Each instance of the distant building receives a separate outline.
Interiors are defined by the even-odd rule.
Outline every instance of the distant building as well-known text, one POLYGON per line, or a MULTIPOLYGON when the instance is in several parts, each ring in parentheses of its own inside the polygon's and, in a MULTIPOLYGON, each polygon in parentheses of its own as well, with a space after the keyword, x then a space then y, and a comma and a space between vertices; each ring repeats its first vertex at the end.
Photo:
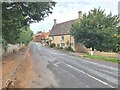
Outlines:
POLYGON ((43 39, 48 39, 49 32, 43 32, 39 31, 41 32, 36 32, 38 33, 33 36, 33 40, 36 42, 42 42, 43 39))
POLYGON ((42 37, 41 34, 42 36, 42 32, 38 32, 33 36, 33 40, 36 42, 40 42, 42 37))

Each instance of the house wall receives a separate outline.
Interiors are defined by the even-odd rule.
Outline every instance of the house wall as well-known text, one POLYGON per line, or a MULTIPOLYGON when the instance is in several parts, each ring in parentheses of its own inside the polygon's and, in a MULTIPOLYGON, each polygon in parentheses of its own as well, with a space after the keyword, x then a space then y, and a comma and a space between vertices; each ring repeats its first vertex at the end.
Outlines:
POLYGON ((67 46, 66 42, 67 44, 68 40, 70 44, 70 38, 71 36, 71 41, 72 45, 70 46, 74 49, 72 50, 75 50, 75 46, 74 39, 72 36, 68 35, 62 35, 64 36, 64 40, 62 40, 61 35, 60 36, 52 36, 48 37, 53 41, 50 43, 54 43, 57 44, 55 45, 60 44, 61 47, 61 43, 64 43, 66 48, 67 46), (54 39, 52 38, 54 37, 54 39))

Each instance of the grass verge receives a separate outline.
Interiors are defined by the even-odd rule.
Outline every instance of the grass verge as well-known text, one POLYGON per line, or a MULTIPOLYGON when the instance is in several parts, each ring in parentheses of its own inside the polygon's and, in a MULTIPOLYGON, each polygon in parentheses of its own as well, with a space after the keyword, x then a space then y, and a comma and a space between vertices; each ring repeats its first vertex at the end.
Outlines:
POLYGON ((103 60, 112 62, 117 63, 119 63, 120 65, 120 60, 116 59, 118 58, 113 58, 102 56, 94 55, 84 54, 83 57, 92 59, 103 60))

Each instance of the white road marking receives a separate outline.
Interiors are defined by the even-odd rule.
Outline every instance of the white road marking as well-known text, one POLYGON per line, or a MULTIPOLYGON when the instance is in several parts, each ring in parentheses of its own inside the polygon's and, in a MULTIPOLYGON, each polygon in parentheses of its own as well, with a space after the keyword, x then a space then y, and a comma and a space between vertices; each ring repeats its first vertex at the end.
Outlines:
MULTIPOLYGON (((86 75, 102 83, 112 88, 116 88, 113 86, 112 86, 105 82, 89 74, 84 72, 84 71, 78 69, 70 65, 65 63, 66 65, 80 72, 81 72, 86 75)), ((64 63, 64 62, 63 61, 63 63, 64 63)))
MULTIPOLYGON (((104 65, 96 63, 91 61, 83 60, 79 58, 80 62, 81 61, 85 63, 89 63, 93 64, 97 66, 103 67, 109 69, 116 71, 117 74, 118 72, 118 68, 116 68, 104 65)), ((78 58, 72 56, 68 56, 75 59, 78 59, 78 58)))

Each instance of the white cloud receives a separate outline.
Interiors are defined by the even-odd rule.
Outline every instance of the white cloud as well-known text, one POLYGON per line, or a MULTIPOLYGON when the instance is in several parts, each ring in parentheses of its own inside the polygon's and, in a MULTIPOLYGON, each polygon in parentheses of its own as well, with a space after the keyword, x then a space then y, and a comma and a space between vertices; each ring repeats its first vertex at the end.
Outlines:
POLYGON ((86 12, 87 13, 90 9, 97 8, 100 6, 103 10, 104 8, 107 14, 108 14, 111 10, 114 15, 118 14, 118 1, 120 0, 83 0, 85 1, 79 0, 67 0, 61 1, 63 0, 56 0, 59 1, 56 5, 53 10, 53 14, 52 14, 48 17, 44 19, 46 20, 39 22, 41 23, 34 23, 30 25, 31 30, 33 30, 35 34, 38 31, 48 31, 52 28, 53 24, 53 19, 57 19, 57 23, 59 23, 70 20, 75 19, 78 17, 78 13, 76 13, 80 10, 84 13, 86 12))

